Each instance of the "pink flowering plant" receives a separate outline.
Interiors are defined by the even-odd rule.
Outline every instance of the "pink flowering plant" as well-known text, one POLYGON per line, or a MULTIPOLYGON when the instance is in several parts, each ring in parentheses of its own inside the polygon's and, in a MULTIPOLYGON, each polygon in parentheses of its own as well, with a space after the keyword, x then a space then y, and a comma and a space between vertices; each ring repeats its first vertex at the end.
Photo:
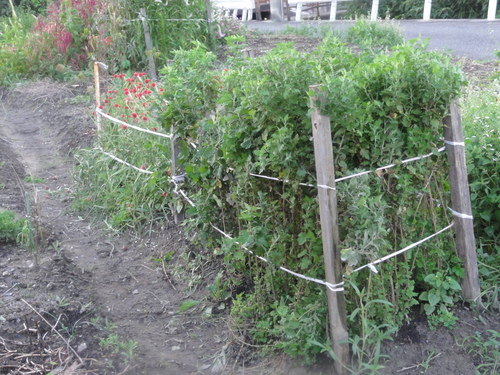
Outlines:
POLYGON ((97 148, 75 156, 81 161, 75 172, 75 176, 80 186, 75 208, 99 207, 103 214, 110 217, 112 226, 119 228, 125 227, 138 228, 140 223, 154 221, 159 211, 170 212, 176 200, 169 178, 171 174, 170 139, 159 135, 170 133, 170 129, 165 128, 158 119, 158 114, 168 105, 161 97, 164 91, 160 84, 147 77, 145 73, 137 72, 130 75, 122 74, 114 75, 107 88, 101 95, 101 102, 95 112, 100 111, 120 121, 116 123, 104 117, 100 118, 102 130, 98 134, 97 148), (126 165, 109 156, 111 155, 129 164, 126 165), (91 186, 100 186, 104 191, 97 191, 91 186), (87 168, 89 161, 92 161, 93 168, 87 168))
POLYGON ((233 18, 231 15, 227 16, 225 15, 224 11, 219 10, 214 13, 214 25, 215 29, 214 32, 217 38, 221 43, 225 43, 225 38, 232 36, 238 36, 246 34, 246 29, 243 22, 238 18, 233 18))

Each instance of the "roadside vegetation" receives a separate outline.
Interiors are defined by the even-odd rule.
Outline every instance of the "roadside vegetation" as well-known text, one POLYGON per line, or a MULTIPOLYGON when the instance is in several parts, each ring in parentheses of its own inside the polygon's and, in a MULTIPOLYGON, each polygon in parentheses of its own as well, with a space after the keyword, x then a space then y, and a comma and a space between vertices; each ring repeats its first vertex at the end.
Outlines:
MULTIPOLYGON (((472 18, 485 19, 488 9, 488 2, 480 0, 434 0, 432 3, 432 19, 465 19, 472 18)), ((424 5, 424 1, 416 0, 407 0, 405 1, 393 0, 380 1, 379 14, 380 18, 405 19, 421 19, 423 14, 424 5)), ((353 0, 349 5, 348 11, 345 16, 346 18, 370 14, 372 4, 372 0, 353 0)))
MULTIPOLYGON (((229 314, 232 330, 263 354, 281 350, 310 364, 329 347, 325 326, 326 308, 324 288, 283 273, 277 267, 282 266, 313 278, 324 279, 316 190, 299 184, 315 184, 309 112, 309 85, 323 84, 327 104, 322 110, 332 118, 332 132, 338 177, 434 152, 430 158, 338 184, 338 192, 350 344, 355 354, 354 373, 376 373, 382 368, 380 347, 417 308, 427 316, 430 327, 455 325, 454 305, 463 304, 459 282, 464 271, 455 253, 452 232, 447 232, 372 271, 352 272, 355 268, 404 247, 445 227, 451 220, 446 157, 437 151, 441 145, 442 119, 453 97, 461 97, 464 129, 484 307, 478 314, 499 314, 500 244, 500 154, 499 81, 468 83, 446 55, 427 51, 425 41, 406 42, 397 31, 360 20, 346 35, 328 35, 313 53, 298 53, 289 42, 256 59, 241 57, 246 44, 243 30, 221 17, 218 29, 209 30, 204 22, 174 22, 170 19, 203 18, 203 2, 178 3, 168 8, 161 3, 149 4, 146 11, 159 23, 151 28, 155 48, 152 52, 162 77, 156 82, 142 72, 146 65, 141 24, 135 21, 140 1, 67 0, 50 6, 36 18, 24 8, 0 21, 0 83, 7 85, 20 80, 47 76, 57 79, 85 78, 94 59, 108 63, 112 77, 102 98, 102 111, 124 121, 122 126, 106 122, 94 148, 76 153, 74 208, 104 219, 109 228, 118 231, 127 229, 147 233, 154 223, 175 212, 186 211, 185 227, 197 244, 211 250, 214 259, 224 265, 209 287, 212 302, 229 314), (161 134, 174 134, 182 141, 180 161, 186 171, 182 188, 190 202, 174 186, 169 141, 151 134, 135 132, 128 124, 161 134), (218 42, 228 46, 223 64, 214 52, 218 42), (256 178, 248 173, 272 176, 288 183, 256 178), (114 155, 141 170, 131 169, 103 152, 114 155), (214 227, 232 235, 224 238, 214 227), (269 260, 264 263, 253 254, 269 260)), ((462 341, 465 350, 482 358, 478 373, 495 374, 498 368, 498 336, 495 330, 484 337, 475 335, 462 341)), ((111 334, 101 345, 117 347, 111 334)), ((198 300, 180 309, 196 308, 198 300)), ((136 343, 127 343, 132 354, 136 343)))

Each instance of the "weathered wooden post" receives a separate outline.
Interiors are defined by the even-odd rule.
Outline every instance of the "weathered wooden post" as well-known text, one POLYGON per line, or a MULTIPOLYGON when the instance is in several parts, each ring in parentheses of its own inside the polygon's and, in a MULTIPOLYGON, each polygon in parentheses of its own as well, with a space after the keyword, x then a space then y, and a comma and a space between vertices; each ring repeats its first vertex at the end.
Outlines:
POLYGON ((100 62, 94 62, 94 87, 95 95, 96 117, 96 124, 98 133, 98 135, 102 128, 101 123, 101 116, 98 112, 99 106, 101 105, 100 94, 100 80, 99 67, 103 68, 105 70, 109 69, 107 68, 109 67, 105 64, 100 62))
POLYGON ((101 117, 97 110, 101 104, 100 103, 100 87, 99 68, 99 64, 98 62, 94 62, 94 86, 95 96, 96 118, 96 124, 98 132, 98 135, 101 130, 101 117))
POLYGON ((453 100, 450 107, 450 115, 446 116, 443 121, 444 127, 444 136, 450 167, 449 175, 452 206, 452 211, 454 218, 454 222, 456 246, 458 254, 464 262, 464 278, 462 282, 462 289, 463 297, 468 300, 475 300, 479 307, 482 304, 479 298, 480 292, 477 258, 472 216, 471 205, 466 164, 464 142, 461 121, 460 109, 458 105, 457 100, 453 100))
MULTIPOLYGON (((324 104, 325 100, 321 93, 321 85, 309 86, 316 94, 311 98, 312 116, 312 126, 319 201, 321 228, 322 234, 326 281, 332 284, 342 283, 342 270, 339 244, 340 242, 338 225, 337 200, 335 186, 335 176, 330 118, 321 114, 321 108, 317 108, 317 102, 324 104)), ((338 375, 346 374, 345 366, 349 361, 349 350, 345 300, 343 291, 339 292, 334 292, 327 288, 330 335, 333 349, 338 359, 335 363, 335 369, 338 375)))
MULTIPOLYGON (((179 158, 181 150, 180 142, 180 138, 176 135, 173 127, 171 127, 171 132, 172 136, 171 141, 171 155, 172 161, 171 172, 171 177, 176 185, 181 185, 184 181, 184 169, 179 163, 179 158)), ((174 216, 174 220, 175 224, 181 224, 185 217, 185 211, 184 207, 180 212, 177 211, 177 207, 173 207, 174 216)))
POLYGON ((432 0, 425 0, 424 5, 423 16, 423 20, 426 21, 430 20, 432 4, 432 0))
POLYGON ((148 59, 149 75, 152 79, 157 80, 156 69, 153 54, 152 56, 153 49, 151 41, 149 27, 147 23, 147 16, 145 8, 140 8, 140 18, 142 22, 144 31, 146 47, 146 52, 148 59))

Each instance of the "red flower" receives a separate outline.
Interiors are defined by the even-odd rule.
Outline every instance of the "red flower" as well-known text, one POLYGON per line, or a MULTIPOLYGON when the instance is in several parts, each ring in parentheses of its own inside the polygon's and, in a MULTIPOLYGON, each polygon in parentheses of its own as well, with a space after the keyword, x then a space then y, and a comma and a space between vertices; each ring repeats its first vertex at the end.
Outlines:
POLYGON ((114 73, 113 78, 118 78, 119 77, 116 73, 115 75, 114 73))
POLYGON ((109 37, 107 37, 104 39, 104 43, 109 46, 111 43, 111 38, 109 37))
POLYGON ((104 101, 105 105, 106 104, 109 102, 106 98, 104 101))
POLYGON ((167 193, 165 192, 163 192, 162 195, 163 197, 167 197, 167 193))
MULTIPOLYGON (((153 87, 156 87, 156 83, 152 82, 154 83, 151 83, 152 88, 153 87)), ((163 91, 163 89, 160 89, 160 91, 163 91)))
POLYGON ((137 116, 137 113, 133 112, 135 113, 133 113, 130 115, 134 118, 137 118, 138 114, 137 116))
POLYGON ((146 107, 147 105, 144 101, 142 104, 143 107, 146 107))
POLYGON ((122 129, 127 129, 127 126, 126 125, 122 125, 122 129))
POLYGON ((157 132, 157 128, 156 127, 152 127, 152 131, 157 132))
POLYGON ((145 171, 146 167, 145 165, 141 165, 141 169, 144 169, 145 171))
POLYGON ((145 83, 149 83, 151 80, 152 79, 147 79, 146 78, 145 83))
POLYGON ((99 105, 99 109, 103 109, 103 106, 101 105, 99 105))
POLYGON ((143 121, 147 121, 147 117, 145 116, 143 116, 142 119, 143 121))
POLYGON ((117 103, 114 104, 115 108, 120 108, 121 106, 117 103))

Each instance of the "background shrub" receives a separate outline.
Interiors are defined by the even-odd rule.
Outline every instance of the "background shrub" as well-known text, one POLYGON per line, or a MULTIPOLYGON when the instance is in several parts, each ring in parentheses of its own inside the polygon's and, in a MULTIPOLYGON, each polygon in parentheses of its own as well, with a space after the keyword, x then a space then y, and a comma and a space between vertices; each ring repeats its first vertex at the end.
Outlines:
MULTIPOLYGON (((486 18, 488 2, 480 0, 434 0, 432 3, 431 18, 436 19, 449 19, 486 18)), ((403 1, 397 0, 386 0, 380 2, 379 9, 379 17, 384 18, 387 16, 397 19, 421 19, 423 15, 424 1, 418 0, 407 0, 403 1)), ((349 10, 346 16, 359 15, 366 15, 371 12, 372 0, 355 0, 349 3, 349 10)))

